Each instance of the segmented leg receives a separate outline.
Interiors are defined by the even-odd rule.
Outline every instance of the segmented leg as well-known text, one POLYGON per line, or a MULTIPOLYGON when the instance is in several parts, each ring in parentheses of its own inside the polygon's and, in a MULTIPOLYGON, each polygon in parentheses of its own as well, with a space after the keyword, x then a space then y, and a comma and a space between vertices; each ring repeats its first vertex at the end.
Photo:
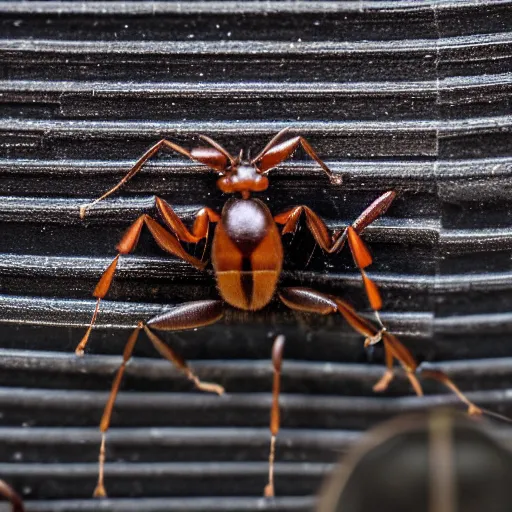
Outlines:
POLYGON ((11 507, 12 512, 25 512, 24 504, 21 498, 15 490, 8 484, 4 480, 0 480, 0 495, 7 499, 11 503, 12 509, 11 507))
POLYGON ((160 140, 145 152, 137 161, 127 174, 113 187, 91 203, 84 205, 80 207, 80 217, 84 219, 87 210, 109 196, 116 191, 139 172, 148 159, 149 159, 162 149, 165 148, 172 150, 190 159, 208 166, 211 170, 223 174, 230 164, 232 167, 236 161, 222 146, 207 136, 199 136, 211 146, 206 148, 201 147, 195 148, 190 151, 175 143, 165 139, 160 140))
POLYGON ((268 482, 264 489, 264 497, 272 497, 275 495, 274 484, 274 473, 275 451, 276 438, 280 427, 280 410, 279 406, 280 384, 280 378, 283 355, 283 351, 285 340, 284 336, 280 335, 274 341, 272 352, 273 376, 272 404, 270 418, 270 430, 271 436, 269 458, 269 473, 268 482))
POLYGON ((166 225, 175 235, 180 240, 187 243, 197 243, 208 237, 210 223, 217 223, 220 219, 220 215, 208 207, 204 207, 200 210, 196 214, 193 226, 191 230, 189 230, 167 202, 159 197, 155 197, 155 203, 160 215, 166 225))
MULTIPOLYGON (((274 219, 276 223, 283 225, 282 234, 292 233, 296 230, 298 222, 303 212, 306 216, 306 224, 312 235, 323 251, 330 254, 339 252, 343 248, 348 237, 348 227, 341 231, 336 232, 331 235, 323 220, 312 210, 307 206, 301 205, 292 208, 275 216, 274 219)), ((369 225, 386 212, 396 196, 395 191, 388 191, 375 200, 351 225, 354 231, 359 234, 369 225)))
POLYGON ((174 331, 197 328, 217 322, 223 315, 223 301, 208 300, 187 303, 177 306, 145 323, 140 322, 127 341, 123 354, 123 360, 117 372, 100 422, 101 440, 99 459, 98 481, 94 493, 94 497, 106 497, 106 492, 104 482, 104 467, 106 455, 106 435, 110 426, 113 409, 127 365, 132 356, 133 351, 140 332, 143 329, 153 345, 160 354, 172 363, 192 381, 197 389, 222 395, 225 389, 218 384, 201 381, 183 358, 173 349, 161 340, 149 327, 156 329, 174 331))
POLYGON ((373 338, 372 343, 377 343, 381 338, 382 333, 385 329, 378 312, 382 307, 382 300, 377 286, 374 281, 369 278, 364 269, 369 266, 373 261, 372 257, 366 245, 351 225, 348 229, 348 236, 349 246, 355 263, 361 274, 366 293, 371 307, 381 328, 380 332, 373 338))
POLYGON ((371 341, 376 344, 380 339, 385 329, 382 323, 378 312, 382 306, 382 300, 377 286, 368 276, 364 269, 372 263, 372 255, 359 235, 363 230, 380 216, 385 213, 396 196, 395 192, 388 191, 377 199, 367 208, 363 212, 352 225, 339 232, 331 235, 323 220, 307 206, 297 206, 274 217, 276 223, 283 224, 282 234, 294 232, 301 215, 304 213, 306 217, 306 223, 315 240, 326 253, 335 253, 341 250, 347 240, 356 265, 360 270, 367 297, 381 328, 371 341))
MULTIPOLYGON (((459 398, 463 402, 467 405, 468 409, 468 414, 473 415, 482 415, 484 411, 480 408, 467 399, 467 398, 453 382, 448 377, 445 373, 439 370, 432 370, 420 369, 420 375, 424 378, 434 380, 443 384, 454 392, 459 398)), ((492 413, 490 414, 506 419, 508 422, 511 419, 492 413)))
POLYGON ((147 160, 157 153, 161 149, 165 147, 177 152, 186 157, 194 159, 191 153, 184 148, 172 142, 165 139, 162 139, 146 151, 137 161, 127 174, 113 187, 91 203, 84 205, 80 207, 80 217, 84 218, 87 210, 109 196, 116 191, 138 173, 147 160))
POLYGON ((394 367, 393 369, 394 362, 394 358, 392 353, 387 347, 384 343, 384 352, 386 368, 385 372, 379 381, 372 387, 375 392, 382 392, 386 390, 394 377, 394 367))
POLYGON ((209 208, 202 208, 196 215, 192 230, 188 229, 166 201, 156 196, 155 201, 157 209, 169 231, 148 215, 142 214, 127 230, 116 247, 118 254, 104 272, 92 294, 97 300, 94 312, 89 326, 85 334, 75 350, 76 355, 83 355, 98 314, 101 300, 106 296, 113 280, 120 256, 132 252, 137 246, 143 226, 146 225, 158 245, 165 251, 191 264, 198 269, 202 270, 207 263, 192 256, 184 249, 179 240, 189 243, 196 243, 208 237, 210 222, 218 222, 220 216, 209 208))
MULTIPOLYGON (((322 314, 324 315, 339 312, 353 329, 365 337, 365 345, 369 344, 380 331, 370 322, 362 317, 346 302, 336 297, 321 293, 311 289, 295 287, 282 289, 277 293, 282 302, 293 310, 322 314)), ((381 333, 384 347, 387 368, 383 378, 376 384, 377 390, 384 391, 393 378, 393 361, 396 360, 401 365, 413 388, 417 395, 422 396, 422 388, 415 374, 418 368, 418 364, 408 349, 391 333, 385 331, 381 333)), ((441 382, 459 397, 467 405, 469 414, 476 414, 481 410, 472 403, 444 373, 427 370, 421 370, 420 376, 441 382)))
POLYGON ((333 174, 326 164, 322 161, 313 148, 305 138, 298 136, 278 144, 279 139, 290 129, 286 127, 276 135, 271 140, 264 148, 251 162, 258 167, 263 175, 291 156, 300 145, 313 160, 315 160, 329 178, 332 183, 338 185, 342 184, 342 178, 333 174))

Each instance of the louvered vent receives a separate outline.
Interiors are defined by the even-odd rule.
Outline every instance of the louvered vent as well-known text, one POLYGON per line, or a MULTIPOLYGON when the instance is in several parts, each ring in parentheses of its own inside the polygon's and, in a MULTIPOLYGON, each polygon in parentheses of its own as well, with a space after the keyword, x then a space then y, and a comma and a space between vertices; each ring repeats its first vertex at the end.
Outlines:
MULTIPOLYGON (((287 334, 283 383, 283 430, 277 446, 277 499, 267 507, 281 511, 310 511, 321 478, 341 452, 370 425, 400 412, 458 402, 441 388, 427 385, 428 398, 415 398, 402 377, 383 396, 373 395, 371 388, 383 370, 380 348, 367 355, 360 339, 336 317, 297 316, 277 304, 255 315, 230 314, 222 324, 165 338, 190 360, 202 377, 222 383, 230 393, 220 398, 198 393, 141 338, 115 410, 108 447, 107 484, 111 499, 101 505, 90 498, 95 483, 100 417, 130 327, 173 304, 217 296, 212 272, 201 273, 163 254, 146 235, 135 255, 122 258, 116 284, 105 302, 86 357, 78 360, 73 352, 94 309, 91 292, 126 226, 142 212, 151 212, 154 193, 166 198, 186 220, 203 204, 219 210, 226 199, 215 187, 215 176, 174 155, 163 153, 115 196, 92 209, 84 222, 79 219, 78 207, 113 186, 147 147, 164 136, 190 148, 198 143, 197 133, 212 135, 234 153, 243 147, 257 151, 285 125, 306 137, 345 183, 334 187, 301 152, 271 175, 271 188, 262 197, 275 213, 294 204, 308 204, 335 229, 354 219, 378 195, 391 188, 400 194, 387 215, 364 233, 376 260, 370 271, 382 289, 385 302, 384 320, 419 358, 446 370, 477 403, 511 416, 512 342, 512 138, 511 131, 512 1, 457 1, 263 2, 0 2, 0 322, 0 475, 22 491, 32 511, 240 511, 266 508, 261 496, 266 477, 271 376, 270 350, 275 333, 287 334)), ((285 283, 307 286, 343 297, 362 310, 367 306, 349 254, 324 257, 302 225, 294 237, 287 237, 285 283)))

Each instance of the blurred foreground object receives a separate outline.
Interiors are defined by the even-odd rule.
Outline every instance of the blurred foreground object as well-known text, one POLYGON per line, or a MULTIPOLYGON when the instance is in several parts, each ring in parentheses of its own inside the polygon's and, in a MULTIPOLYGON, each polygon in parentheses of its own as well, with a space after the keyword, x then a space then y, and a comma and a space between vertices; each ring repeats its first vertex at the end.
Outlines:
POLYGON ((317 512, 403 512, 504 512, 512 509, 512 454, 493 439, 477 421, 445 410, 437 410, 424 415, 406 416, 391 421, 371 431, 358 446, 347 455, 324 487, 317 512))

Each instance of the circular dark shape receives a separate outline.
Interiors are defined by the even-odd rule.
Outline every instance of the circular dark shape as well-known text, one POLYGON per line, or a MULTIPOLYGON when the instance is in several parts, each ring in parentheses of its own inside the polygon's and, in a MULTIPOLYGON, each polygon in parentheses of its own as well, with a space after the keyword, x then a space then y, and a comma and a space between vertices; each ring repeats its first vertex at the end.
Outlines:
POLYGON ((325 488, 318 512, 373 512, 377 510, 399 512, 508 512, 512 501, 512 454, 501 446, 486 432, 465 417, 454 416, 446 411, 438 411, 424 416, 401 418, 386 424, 370 433, 359 447, 349 454, 325 488))

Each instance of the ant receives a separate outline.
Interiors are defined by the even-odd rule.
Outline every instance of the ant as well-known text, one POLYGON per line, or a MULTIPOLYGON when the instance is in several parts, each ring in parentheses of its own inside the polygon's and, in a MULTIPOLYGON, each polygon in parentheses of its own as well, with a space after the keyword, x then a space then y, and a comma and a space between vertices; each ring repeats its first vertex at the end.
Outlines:
POLYGON ((25 508, 23 502, 21 498, 15 490, 8 484, 3 480, 0 479, 0 495, 6 499, 11 503, 11 512, 25 512, 25 508))
MULTIPOLYGON (((143 330, 159 353, 175 365, 201 390, 221 394, 225 391, 220 385, 201 381, 182 357, 160 339, 152 330, 175 331, 198 328, 215 323, 222 318, 227 304, 241 310, 254 311, 262 309, 277 295, 280 301, 293 310, 324 315, 339 312, 353 329, 365 337, 365 347, 383 342, 386 370, 383 376, 374 386, 374 391, 385 391, 394 376, 394 360, 402 366, 416 394, 423 395, 422 388, 415 374, 419 366, 410 351, 384 326, 379 315, 382 301, 377 285, 364 271, 372 262, 372 256, 359 234, 369 225, 388 210, 396 195, 395 191, 388 191, 376 199, 352 224, 341 231, 330 234, 323 220, 307 205, 296 206, 274 216, 263 201, 251 197, 252 193, 265 191, 269 185, 267 173, 291 156, 299 146, 316 162, 334 185, 342 185, 342 179, 332 173, 304 137, 297 136, 281 142, 288 128, 276 134, 254 158, 245 157, 242 149, 236 158, 214 140, 204 135, 199 136, 208 146, 188 150, 166 139, 161 140, 145 152, 126 175, 116 185, 94 201, 79 208, 83 219, 87 210, 113 193, 138 173, 146 161, 162 149, 169 149, 206 166, 220 176, 216 184, 222 192, 229 194, 239 193, 241 197, 229 198, 220 214, 205 206, 196 215, 192 229, 187 228, 168 203, 155 196, 155 204, 164 226, 146 213, 138 217, 125 232, 117 246, 118 253, 102 275, 93 293, 97 301, 89 327, 76 349, 76 355, 82 355, 98 315, 100 303, 110 288, 120 257, 133 251, 137 245, 142 228, 146 226, 161 249, 203 270, 208 262, 188 254, 181 242, 196 244, 208 238, 211 224, 216 224, 211 250, 213 267, 221 300, 206 300, 189 302, 174 307, 148 321, 140 321, 130 336, 124 350, 122 363, 116 375, 100 424, 102 436, 99 459, 99 475, 94 497, 106 497, 104 482, 105 443, 114 404, 127 363, 130 359, 139 334, 143 330), (304 287, 277 288, 283 262, 282 234, 294 233, 303 214, 309 231, 323 251, 329 254, 340 252, 347 243, 361 276, 368 300, 378 327, 358 314, 350 304, 334 296, 304 287)), ((279 384, 284 338, 278 335, 274 343, 272 356, 274 371, 273 398, 270 423, 271 439, 268 483, 263 493, 267 496, 274 496, 273 473, 275 442, 279 427, 279 384)), ((443 382, 467 405, 469 414, 481 414, 482 410, 468 400, 443 372, 422 369, 421 376, 443 382)))

